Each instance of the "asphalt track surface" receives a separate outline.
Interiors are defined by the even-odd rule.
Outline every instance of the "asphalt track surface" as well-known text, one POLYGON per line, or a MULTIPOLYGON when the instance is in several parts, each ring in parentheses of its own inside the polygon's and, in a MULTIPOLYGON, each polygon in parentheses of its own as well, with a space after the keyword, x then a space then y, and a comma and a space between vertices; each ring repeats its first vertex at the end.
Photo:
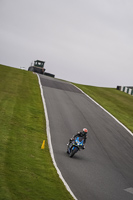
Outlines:
POLYGON ((72 85, 56 79, 42 75, 38 75, 40 76, 42 86, 47 108, 52 142, 54 153, 56 163, 67 183, 78 200, 133 200, 133 138, 126 129, 122 127, 119 123, 91 100, 72 85), (71 137, 79 131, 81 131, 84 126, 88 129, 88 136, 85 150, 81 150, 71 159, 66 152, 66 145, 71 137))

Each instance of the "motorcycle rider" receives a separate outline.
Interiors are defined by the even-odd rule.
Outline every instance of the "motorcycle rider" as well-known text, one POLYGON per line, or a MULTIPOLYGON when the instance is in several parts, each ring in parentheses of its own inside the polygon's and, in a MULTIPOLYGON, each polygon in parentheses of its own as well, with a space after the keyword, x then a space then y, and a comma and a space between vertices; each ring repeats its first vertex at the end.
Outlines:
MULTIPOLYGON (((85 128, 84 127, 82 132, 79 132, 72 137, 69 141, 69 145, 68 143, 69 146, 70 144, 73 140, 75 140, 76 137, 82 137, 84 139, 84 145, 86 143, 87 136, 88 130, 85 128)), ((83 144, 83 149, 85 149, 85 147, 83 144)))

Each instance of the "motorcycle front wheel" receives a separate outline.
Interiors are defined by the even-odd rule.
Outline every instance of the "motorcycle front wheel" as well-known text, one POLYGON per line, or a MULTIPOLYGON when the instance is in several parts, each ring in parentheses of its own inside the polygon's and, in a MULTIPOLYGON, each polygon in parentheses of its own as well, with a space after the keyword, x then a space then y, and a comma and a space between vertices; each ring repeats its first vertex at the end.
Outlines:
POLYGON ((74 155, 78 150, 78 148, 74 148, 73 151, 72 149, 69 155, 71 157, 75 156, 74 155))

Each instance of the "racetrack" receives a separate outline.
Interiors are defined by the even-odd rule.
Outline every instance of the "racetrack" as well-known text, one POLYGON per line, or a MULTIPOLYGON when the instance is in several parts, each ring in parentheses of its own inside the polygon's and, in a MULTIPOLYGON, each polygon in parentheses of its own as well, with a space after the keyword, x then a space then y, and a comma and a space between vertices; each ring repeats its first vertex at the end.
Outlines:
POLYGON ((51 138, 54 152, 55 160, 64 178, 70 187, 72 191, 78 200, 133 200, 133 137, 113 118, 86 96, 71 84, 49 77, 43 75, 39 75, 40 77, 46 103, 50 127, 51 138), (88 138, 86 144, 86 149, 79 152, 71 159, 66 152, 66 145, 71 137, 79 131, 82 131, 83 126, 88 129, 88 138))

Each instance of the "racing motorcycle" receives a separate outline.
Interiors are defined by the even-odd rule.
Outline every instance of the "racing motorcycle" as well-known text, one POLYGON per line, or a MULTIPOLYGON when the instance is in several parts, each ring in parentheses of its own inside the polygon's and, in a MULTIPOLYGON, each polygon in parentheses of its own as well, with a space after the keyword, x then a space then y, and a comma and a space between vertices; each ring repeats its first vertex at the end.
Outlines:
POLYGON ((70 144, 67 144, 67 152, 71 158, 72 157, 73 157, 75 153, 77 153, 80 149, 84 149, 84 139, 81 137, 76 137, 75 139, 68 143, 70 144))

